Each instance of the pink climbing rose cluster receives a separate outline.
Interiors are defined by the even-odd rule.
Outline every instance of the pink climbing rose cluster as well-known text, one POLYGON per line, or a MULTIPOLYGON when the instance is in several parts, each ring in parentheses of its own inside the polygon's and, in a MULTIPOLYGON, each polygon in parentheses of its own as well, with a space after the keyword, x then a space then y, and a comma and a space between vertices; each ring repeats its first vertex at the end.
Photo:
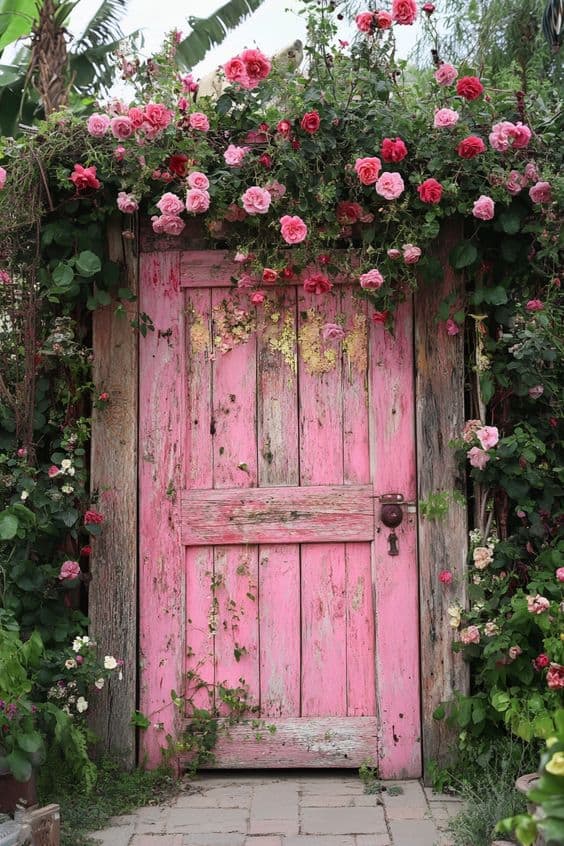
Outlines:
POLYGON ((261 81, 267 78, 271 70, 271 62, 260 50, 254 49, 249 49, 244 51, 239 55, 229 60, 223 67, 224 72, 226 77, 229 82, 237 84, 243 88, 248 89, 253 89, 257 87, 261 81))

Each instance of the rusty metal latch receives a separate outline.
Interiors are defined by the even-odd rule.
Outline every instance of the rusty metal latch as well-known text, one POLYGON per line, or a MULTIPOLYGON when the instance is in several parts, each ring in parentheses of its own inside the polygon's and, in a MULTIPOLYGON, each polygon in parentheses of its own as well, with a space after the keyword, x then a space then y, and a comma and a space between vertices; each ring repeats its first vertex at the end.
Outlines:
POLYGON ((404 516, 404 507, 409 512, 416 512, 416 504, 406 502, 402 494, 393 493, 395 494, 386 494, 379 497, 381 503, 380 518, 384 525, 392 530, 388 537, 388 553, 391 557, 399 555, 399 540, 397 535, 394 530, 402 523, 404 516))

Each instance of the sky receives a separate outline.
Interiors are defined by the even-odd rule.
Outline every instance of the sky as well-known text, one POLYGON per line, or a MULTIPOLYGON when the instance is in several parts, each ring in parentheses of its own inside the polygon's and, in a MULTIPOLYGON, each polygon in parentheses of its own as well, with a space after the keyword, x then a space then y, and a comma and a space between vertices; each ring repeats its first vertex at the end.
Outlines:
MULTIPOLYGON (((227 36, 223 43, 209 53, 203 61, 194 68, 195 77, 199 78, 210 72, 246 47, 258 47, 268 55, 272 55, 293 42, 297 38, 305 39, 305 28, 303 19, 296 13, 300 5, 299 0, 265 0, 262 6, 227 36)), ((166 32, 178 28, 188 35, 189 29, 187 22, 188 16, 207 17, 224 4, 225 0, 185 0, 181 3, 172 0, 128 0, 127 9, 122 21, 122 28, 125 34, 141 27, 145 41, 143 54, 148 56, 159 47, 166 32)), ((72 15, 69 28, 71 32, 78 32, 84 27, 101 0, 81 0, 72 15)), ((416 40, 417 30, 416 26, 395 27, 399 57, 407 57, 416 40)), ((339 34, 345 38, 350 37, 350 24, 339 34)))

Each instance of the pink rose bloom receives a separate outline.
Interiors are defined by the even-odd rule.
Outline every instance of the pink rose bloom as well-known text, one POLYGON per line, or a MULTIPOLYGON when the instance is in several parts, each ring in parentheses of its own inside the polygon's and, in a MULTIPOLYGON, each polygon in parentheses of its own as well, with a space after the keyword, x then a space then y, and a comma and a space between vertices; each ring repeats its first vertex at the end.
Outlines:
POLYGON ((6 181, 7 177, 7 172, 4 167, 0 167, 0 190, 2 190, 5 186, 6 181))
POLYGON ((243 273, 239 278, 236 286, 240 289, 245 289, 253 287, 256 283, 256 280, 248 273, 243 273))
POLYGON ((402 255, 401 251, 399 249, 391 248, 387 250, 387 256, 392 260, 398 260, 402 255))
POLYGON ((486 450, 490 449, 496 446, 499 440, 499 432, 497 427, 493 426, 484 426, 476 431, 476 435, 483 449, 486 450))
POLYGON ((522 649, 518 645, 514 645, 509 648, 508 653, 509 657, 512 661, 514 660, 522 654, 522 649))
POLYGON ((115 148, 114 153, 114 158, 119 162, 123 161, 124 157, 125 159, 126 149, 121 145, 119 145, 115 148))
POLYGON ((87 130, 90 135, 94 137, 101 137, 106 134, 110 126, 110 120, 107 115, 95 113, 88 118, 87 125, 87 130))
POLYGON ((322 328, 321 332, 322 336, 325 341, 338 341, 342 340, 345 336, 345 332, 343 328, 339 324, 331 323, 326 323, 322 328))
POLYGON ((202 172, 194 171, 188 175, 187 181, 190 188, 195 188, 206 191, 209 187, 209 180, 202 172))
POLYGON ((209 121, 206 115, 200 112, 194 112, 189 115, 189 124, 191 128, 199 131, 206 132, 209 130, 210 126, 209 121))
POLYGON ((266 188, 269 192, 273 200, 277 200, 282 198, 286 193, 287 190, 285 185, 282 184, 274 180, 267 183, 266 188))
POLYGON ((535 400, 539 398, 543 395, 544 391, 544 386, 539 384, 530 388, 528 392, 529 397, 535 400))
POLYGON ((298 216, 283 215, 280 219, 282 237, 287 244, 295 244, 303 242, 306 238, 308 233, 307 227, 303 220, 298 216))
POLYGON ((133 194, 129 194, 123 191, 118 193, 117 202, 118 209, 123 213, 132 214, 136 212, 139 208, 138 203, 133 194))
POLYGON ((364 158, 357 158, 354 167, 354 169, 361 183, 365 185, 373 185, 378 179, 381 168, 381 160, 377 157, 366 157, 364 158))
POLYGON ((507 190, 510 195, 514 196, 518 195, 521 191, 523 187, 522 178, 518 171, 512 170, 510 173, 505 186, 507 190))
POLYGON ((376 20, 376 24, 379 29, 387 29, 391 28, 393 21, 392 15, 388 11, 382 10, 375 13, 376 20))
POLYGON ((361 275, 359 280, 362 288, 366 290, 377 290, 384 284, 384 278, 380 272, 374 268, 361 275))
POLYGON ((527 596, 527 610, 531 613, 537 614, 538 615, 543 613, 549 609, 550 603, 548 599, 538 594, 534 596, 527 596))
POLYGON ((187 93, 195 93, 198 89, 198 84, 194 80, 193 75, 190 73, 180 78, 181 85, 183 91, 187 93))
POLYGON ((460 634, 460 638, 463 644, 467 645, 472 644, 478 644, 480 641, 480 635, 478 627, 474 625, 468 627, 461 630, 460 634))
POLYGON ((173 114, 164 104, 149 102, 144 109, 145 121, 150 125, 153 130, 159 132, 167 128, 171 122, 173 114))
POLYGON ((70 560, 63 562, 58 576, 59 580, 69 580, 78 578, 81 572, 79 563, 75 561, 70 560))
POLYGON ((184 205, 180 199, 174 194, 170 192, 166 192, 161 198, 157 204, 157 207, 163 215, 179 215, 184 209, 184 205))
POLYGON ((452 583, 453 579, 453 575, 451 571, 447 570, 444 570, 439 573, 439 581, 443 584, 448 585, 452 583))
POLYGON ((370 33, 372 29, 374 18, 374 13, 368 11, 357 14, 355 20, 358 30, 365 33, 370 33))
POLYGON ((491 621, 485 622, 484 632, 487 637, 492 637, 496 635, 499 631, 498 627, 496 623, 491 621))
POLYGON ((526 305, 526 309, 531 312, 535 312, 543 310, 544 306, 543 302, 539 299, 530 299, 526 305))
POLYGON ((266 297, 265 292, 261 291, 256 291, 252 293, 250 298, 252 303, 256 305, 261 304, 265 301, 266 297))
POLYGON ((247 49, 241 53, 240 57, 245 67, 248 81, 246 85, 242 83, 245 87, 250 89, 254 88, 264 79, 269 75, 271 68, 271 62, 264 53, 257 49, 247 49))
POLYGON ((406 25, 412 25, 417 16, 417 5, 415 0, 393 0, 392 5, 392 14, 393 20, 399 24, 406 25))
POLYGON ((418 262, 422 254, 421 249, 415 245, 410 243, 403 245, 403 259, 405 264, 414 264, 418 262))
POLYGON ((241 198, 244 210, 250 215, 259 214, 267 214, 271 203, 271 195, 267 190, 258 186, 252 186, 245 191, 241 198))
POLYGON ((186 200, 186 210, 190 213, 200 214, 205 212, 209 209, 210 203, 210 196, 207 191, 196 188, 191 188, 187 191, 186 200))
POLYGON ((448 318, 445 324, 446 331, 448 336, 455 336, 460 333, 460 328, 456 322, 452 318, 448 318))
POLYGON ((491 146, 498 152, 504 152, 508 150, 512 142, 516 128, 514 124, 508 121, 502 121, 492 126, 492 130, 489 136, 491 146))
POLYGON ((120 115, 111 118, 110 125, 111 131, 115 138, 119 140, 124 140, 130 137, 134 130, 132 122, 128 116, 120 115))
POLYGON ((227 62, 223 67, 225 75, 228 81, 234 83, 238 83, 246 87, 248 87, 249 80, 245 64, 240 57, 234 57, 227 62))
POLYGON ((381 175, 375 185, 376 193, 388 200, 393 200, 398 198, 404 191, 404 183, 400 174, 396 172, 386 172, 381 175))
POLYGON ((474 202, 472 212, 473 216, 479 219, 485 220, 489 220, 493 219, 495 205, 493 199, 484 195, 482 195, 474 202))
POLYGON ((48 477, 50 478, 54 478, 59 475, 62 471, 56 466, 55 465, 51 465, 48 470, 48 477))
POLYGON ((234 257, 233 261, 237 263, 245 263, 248 259, 248 255, 244 253, 240 252, 237 252, 234 257))
POLYGON ((224 159, 227 164, 232 167, 237 167, 241 165, 246 155, 250 148, 248 147, 242 147, 230 144, 224 152, 224 159))
POLYGON ((551 689, 559 690, 564 688, 564 666, 558 664, 554 662, 551 662, 547 675, 547 686, 551 689))
POLYGON ((454 126, 458 121, 460 116, 458 112, 455 110, 447 108, 443 108, 436 111, 434 117, 434 128, 442 128, 454 126))
POLYGON ((483 450, 478 447, 474 447, 469 450, 468 454, 468 458, 472 467, 482 470, 486 467, 485 466, 490 459, 490 456, 483 450))
POLYGON ((328 292, 333 286, 328 277, 320 272, 313 272, 308 275, 304 281, 303 286, 304 290, 309 293, 314 293, 318 295, 328 292))
POLYGON ((515 149, 522 149, 527 147, 532 137, 532 133, 529 127, 519 122, 515 126, 512 135, 512 147, 515 149))
POLYGON ((145 121, 145 114, 142 108, 138 107, 131 107, 128 111, 128 116, 130 119, 134 128, 138 129, 142 126, 145 121))
POLYGON ((162 215, 161 219, 162 231, 166 234, 173 236, 179 236, 185 227, 185 223, 178 215, 162 215))
POLYGON ((443 62, 435 72, 434 77, 438 84, 442 86, 450 86, 456 79, 458 75, 457 69, 453 65, 443 62))
POLYGON ((551 186, 549 182, 543 181, 539 181, 529 189, 529 196, 533 203, 549 203, 552 201, 551 186))
POLYGON ((564 567, 559 567, 556 571, 556 578, 558 582, 564 582, 564 567))
POLYGON ((465 422, 463 430, 462 437, 465 443, 470 443, 474 440, 477 429, 482 428, 482 422, 476 419, 472 419, 465 422))
POLYGON ((525 167, 524 172, 524 177, 529 181, 534 182, 538 181, 539 177, 539 172, 537 167, 534 162, 528 162, 525 167))

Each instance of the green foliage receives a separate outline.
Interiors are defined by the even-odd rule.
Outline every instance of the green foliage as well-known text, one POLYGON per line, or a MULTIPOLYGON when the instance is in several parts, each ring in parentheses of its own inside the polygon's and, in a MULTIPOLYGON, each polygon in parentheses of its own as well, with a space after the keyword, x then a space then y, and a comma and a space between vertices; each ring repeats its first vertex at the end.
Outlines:
POLYGON ((177 47, 177 60, 180 66, 185 68, 190 69, 204 58, 210 49, 222 43, 229 31, 235 28, 262 5, 263 0, 230 0, 206 18, 189 17, 188 21, 191 31, 187 37, 181 40, 177 47))

